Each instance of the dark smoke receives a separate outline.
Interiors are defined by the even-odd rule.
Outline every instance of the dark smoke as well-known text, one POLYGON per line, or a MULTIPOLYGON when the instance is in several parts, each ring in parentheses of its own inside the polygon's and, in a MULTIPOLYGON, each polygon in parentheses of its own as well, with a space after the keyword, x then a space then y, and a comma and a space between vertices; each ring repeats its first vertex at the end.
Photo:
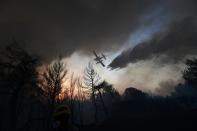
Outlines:
POLYGON ((178 62, 182 61, 185 57, 189 56, 193 56, 197 55, 197 25, 196 23, 197 21, 195 17, 190 17, 173 23, 169 28, 169 30, 163 33, 159 33, 155 34, 151 40, 147 41, 144 42, 137 45, 132 49, 127 50, 114 59, 112 62, 109 66, 113 68, 120 68, 125 67, 128 63, 132 63, 136 62, 140 60, 147 60, 152 58, 153 57, 162 56, 166 56, 167 58, 168 59, 163 62, 178 62))
MULTIPOLYGON (((94 49, 100 52, 111 52, 119 50, 122 46, 137 29, 144 27, 148 27, 156 18, 156 23, 166 21, 171 21, 171 19, 178 21, 182 18, 188 16, 195 16, 197 11, 196 7, 197 3, 196 0, 148 0, 150 1, 144 0, 93 0, 55 0, 57 1, 49 0, 17 0, 19 1, 11 0, 0 0, 0 39, 1 45, 7 44, 10 39, 14 38, 19 41, 24 41, 28 49, 33 52, 40 54, 48 58, 50 58, 60 54, 67 56, 71 54, 75 51, 90 52, 94 49), (151 17, 162 7, 162 12, 157 13, 156 17, 151 17), (166 18, 161 20, 157 17, 166 18)), ((134 61, 140 59, 146 59, 153 54, 166 54, 175 57, 173 47, 178 47, 179 41, 177 37, 179 37, 185 41, 185 38, 190 40, 196 38, 188 38, 191 34, 195 32, 192 26, 194 22, 192 23, 182 22, 183 25, 173 25, 171 30, 177 30, 175 31, 169 31, 169 36, 166 33, 164 36, 157 35, 150 41, 140 44, 144 47, 135 46, 131 54, 128 50, 123 53, 124 59, 121 54, 110 66, 113 67, 125 67, 130 61, 134 61), (173 35, 180 31, 185 31, 185 28, 187 32, 173 35), (185 24, 189 24, 188 31, 185 24), (173 40, 172 36, 177 38, 177 40, 173 40), (169 44, 172 40, 173 46, 169 44), (170 40, 165 40, 170 36, 170 40), (183 33, 187 36, 182 37, 183 33), (155 43, 153 44, 147 44, 149 43, 155 43), (163 43, 169 42, 166 44, 163 43)), ((180 39, 181 47, 176 50, 179 54, 188 53, 190 49, 195 53, 195 49, 192 44, 186 45, 180 39), (182 52, 184 46, 187 51, 182 52)), ((178 59, 184 55, 177 55, 178 59)), ((184 20, 188 22, 193 20, 184 20)))
POLYGON ((6 43, 9 39, 14 37, 16 40, 23 41, 27 42, 27 47, 32 51, 43 55, 49 57, 53 56, 60 53, 65 55, 69 55, 77 50, 81 50, 85 52, 94 49, 105 51, 117 49, 126 41, 132 31, 132 30, 136 28, 138 18, 143 14, 158 3, 157 0, 146 1, 146 0, 141 1, 135 0, 130 1, 114 0, 65 0, 58 0, 54 1, 50 0, 17 0, 19 1, 11 0, 7 0, 0 3, 0 18, 0 38, 2 44, 6 43))

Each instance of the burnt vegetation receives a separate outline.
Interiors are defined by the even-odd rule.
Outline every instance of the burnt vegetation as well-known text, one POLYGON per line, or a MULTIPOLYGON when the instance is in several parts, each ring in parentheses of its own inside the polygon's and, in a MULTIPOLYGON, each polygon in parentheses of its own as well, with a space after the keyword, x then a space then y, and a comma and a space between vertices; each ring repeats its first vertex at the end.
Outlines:
POLYGON ((74 73, 70 72, 67 68, 61 57, 59 57, 51 63, 46 63, 38 57, 27 52, 18 42, 14 41, 13 43, 2 48, 0 55, 0 90, 2 117, 0 120, 0 130, 25 131, 25 130, 36 131, 52 130, 52 122, 53 124, 52 113, 56 105, 61 104, 68 104, 71 110, 71 122, 79 127, 80 130, 107 129, 121 128, 138 129, 159 129, 162 127, 166 129, 176 128, 174 129, 193 127, 197 117, 197 61, 195 58, 186 61, 187 67, 183 73, 183 77, 185 80, 185 84, 179 84, 171 95, 166 97, 162 97, 152 96, 137 89, 132 87, 127 88, 122 95, 111 84, 106 81, 103 81, 90 62, 84 70, 84 78, 76 77, 74 73))

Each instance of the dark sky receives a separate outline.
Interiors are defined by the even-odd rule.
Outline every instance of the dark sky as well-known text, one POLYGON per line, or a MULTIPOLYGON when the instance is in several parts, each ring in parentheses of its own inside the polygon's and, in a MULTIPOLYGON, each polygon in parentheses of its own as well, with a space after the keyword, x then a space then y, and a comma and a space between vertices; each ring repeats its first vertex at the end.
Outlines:
MULTIPOLYGON (((168 21, 168 19, 179 19, 182 15, 186 16, 189 14, 194 13, 196 3, 195 0, 155 0, 82 0, 19 0, 6 0, 0 2, 0 37, 2 45, 14 37, 17 40, 26 42, 28 48, 35 52, 48 57, 61 53, 67 55, 76 50, 88 51, 94 49, 102 51, 110 51, 119 49, 128 39, 131 34, 143 25, 144 26, 149 26, 155 20, 157 16, 165 16, 163 21, 168 21), (155 12, 160 12, 154 17, 155 12), (161 12, 158 11, 162 8, 161 12)), ((157 21, 159 21, 159 17, 157 21)))

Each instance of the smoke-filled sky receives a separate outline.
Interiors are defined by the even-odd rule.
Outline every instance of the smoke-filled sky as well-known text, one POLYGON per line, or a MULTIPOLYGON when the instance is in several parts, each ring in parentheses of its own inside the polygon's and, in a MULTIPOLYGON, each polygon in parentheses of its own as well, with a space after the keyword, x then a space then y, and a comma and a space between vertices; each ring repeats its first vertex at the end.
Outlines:
POLYGON ((128 87, 132 86, 153 94, 166 95, 173 91, 173 87, 178 83, 183 82, 181 72, 185 67, 183 63, 184 59, 189 57, 193 57, 197 55, 197 20, 196 16, 197 8, 197 0, 16 0, 0 0, 0 39, 1 45, 7 44, 12 38, 25 43, 26 48, 33 53, 38 54, 44 57, 48 60, 53 60, 58 54, 62 54, 65 58, 69 69, 80 74, 89 61, 92 61, 92 50, 108 55, 105 63, 115 70, 111 71, 96 64, 95 67, 103 78, 114 84, 115 87, 121 91, 128 87))

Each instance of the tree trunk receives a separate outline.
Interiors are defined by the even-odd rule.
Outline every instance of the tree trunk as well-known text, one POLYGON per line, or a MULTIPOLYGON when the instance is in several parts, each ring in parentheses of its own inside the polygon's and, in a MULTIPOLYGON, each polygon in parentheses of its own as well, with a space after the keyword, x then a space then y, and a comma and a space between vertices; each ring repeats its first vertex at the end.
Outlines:
POLYGON ((98 118, 97 113, 98 115, 98 110, 96 102, 95 93, 94 84, 93 83, 94 81, 91 75, 91 82, 92 86, 91 84, 92 88, 91 86, 92 92, 92 97, 94 105, 95 110, 94 115, 95 122, 98 123, 98 118))
POLYGON ((96 123, 98 122, 98 118, 97 113, 98 115, 98 110, 96 102, 95 93, 94 89, 93 88, 92 97, 93 101, 95 110, 94 114, 94 118, 96 123))
POLYGON ((109 118, 109 113, 107 108, 105 104, 101 93, 99 89, 98 90, 99 96, 101 100, 102 105, 105 113, 106 117, 109 118))

